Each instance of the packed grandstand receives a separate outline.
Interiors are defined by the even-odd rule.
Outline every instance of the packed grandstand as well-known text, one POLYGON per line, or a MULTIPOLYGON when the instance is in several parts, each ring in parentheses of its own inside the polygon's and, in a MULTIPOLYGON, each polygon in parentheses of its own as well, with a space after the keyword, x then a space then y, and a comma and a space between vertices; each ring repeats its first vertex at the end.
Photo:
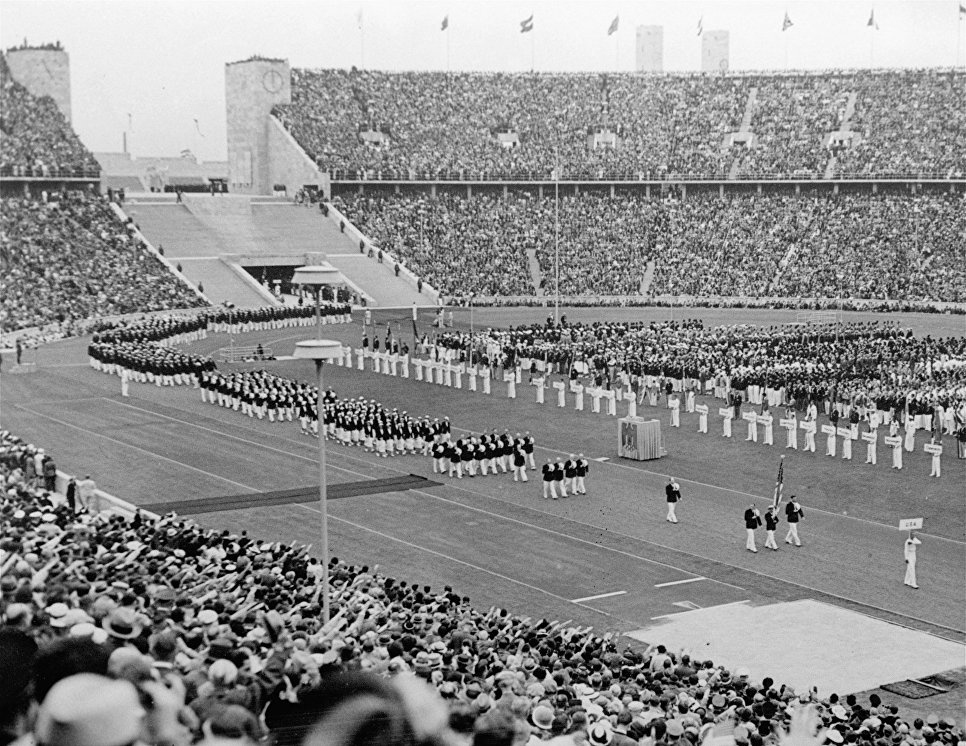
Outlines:
POLYGON ((966 171, 966 115, 958 104, 966 95, 966 75, 955 70, 835 71, 817 73, 729 74, 418 73, 294 69, 292 104, 276 106, 275 114, 312 158, 338 180, 552 180, 552 173, 566 180, 721 179, 736 175, 763 179, 876 178, 911 177, 962 178, 966 171), (617 147, 588 148, 588 134, 604 129, 618 134, 617 147), (377 149, 358 137, 363 130, 388 134, 388 144, 377 149), (724 145, 727 134, 754 133, 753 147, 724 145), (517 134, 519 146, 506 149, 494 135, 505 131, 517 134), (828 140, 833 133, 855 135, 852 148, 828 140))
MULTIPOLYGON (((56 455, 5 430, 0 435, 0 670, 0 743, 68 745, 83 720, 89 741, 106 722, 116 744, 260 743, 270 731, 276 743, 306 743, 523 744, 570 735, 571 743, 694 746, 728 725, 727 745, 768 746, 784 743, 791 726, 796 745, 917 746, 960 743, 966 736, 952 717, 913 718, 882 698, 792 689, 777 670, 762 678, 660 645, 629 645, 618 637, 495 607, 484 611, 459 591, 332 558, 329 567, 332 620, 323 624, 319 559, 303 546, 199 525, 188 519, 112 509, 89 481, 58 477, 56 455)), ((966 75, 944 71, 708 76, 410 74, 295 70, 293 103, 275 112, 310 155, 341 179, 547 179, 552 172, 587 179, 635 177, 935 176, 961 179, 966 167, 966 75), (601 125, 620 133, 619 148, 588 151, 587 129, 601 125), (723 153, 720 140, 745 126, 756 133, 757 149, 723 153), (850 150, 830 152, 822 138, 847 126, 861 137, 850 150), (359 143, 359 129, 387 127, 393 145, 381 151, 359 143), (506 151, 491 142, 498 128, 519 132, 521 147, 506 151)), ((651 296, 785 298, 792 307, 809 298, 966 303, 966 214, 960 192, 884 193, 663 196, 584 194, 555 201, 548 196, 344 195, 331 201, 367 236, 452 297, 635 296, 648 284, 651 296), (546 280, 535 288, 527 265, 532 254, 546 280), (561 280, 554 283, 558 231, 561 280)), ((750 386, 783 388, 790 408, 825 400, 836 410, 918 417, 948 434, 963 432, 963 339, 921 339, 893 325, 859 324, 790 332, 670 322, 665 324, 544 325, 441 335, 421 351, 472 350, 469 361, 509 370, 525 359, 613 381, 632 376, 699 380, 713 389, 722 376, 746 400, 750 386)), ((2 329, 7 332, 58 324, 68 334, 91 333, 94 368, 157 382, 211 387, 238 385, 258 408, 271 388, 291 393, 306 419, 316 419, 314 388, 264 373, 219 377, 216 362, 173 346, 218 325, 273 329, 311 321, 310 309, 208 310, 202 294, 137 237, 111 202, 85 190, 44 188, 2 203, 2 329), (178 311, 146 321, 148 311, 178 311)), ((87 174, 97 165, 49 100, 36 99, 11 78, 3 62, 3 176, 87 174)), ((332 394, 326 411, 414 429, 429 424, 372 401, 355 405, 332 394)), ((342 320, 350 310, 330 305, 325 314, 342 320)))

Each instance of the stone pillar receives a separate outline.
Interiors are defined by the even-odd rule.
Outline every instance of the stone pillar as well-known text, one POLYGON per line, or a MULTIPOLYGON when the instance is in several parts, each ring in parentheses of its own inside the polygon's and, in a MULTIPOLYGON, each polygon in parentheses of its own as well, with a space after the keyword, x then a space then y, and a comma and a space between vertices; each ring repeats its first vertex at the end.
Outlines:
POLYGON ((14 80, 22 85, 35 97, 51 96, 67 121, 71 122, 70 62, 68 53, 62 49, 27 48, 25 49, 9 49, 6 53, 7 64, 14 80))
POLYGON ((270 194, 272 186, 269 169, 270 154, 268 125, 271 109, 277 104, 291 104, 291 80, 290 67, 287 60, 253 58, 248 60, 231 63, 225 65, 228 167, 230 191, 251 194, 270 194))

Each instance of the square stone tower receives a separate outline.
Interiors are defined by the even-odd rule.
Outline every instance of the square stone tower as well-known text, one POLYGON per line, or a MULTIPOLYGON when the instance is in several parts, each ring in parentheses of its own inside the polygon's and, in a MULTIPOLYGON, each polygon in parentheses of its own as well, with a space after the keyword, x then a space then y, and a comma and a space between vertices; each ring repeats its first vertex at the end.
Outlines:
POLYGON ((6 51, 6 58, 12 77, 36 97, 51 96, 67 121, 71 122, 71 96, 69 55, 59 45, 13 48, 6 51))
POLYGON ((271 192, 269 132, 269 121, 272 108, 278 104, 291 103, 291 72, 288 60, 253 57, 247 60, 226 64, 227 153, 228 157, 229 190, 236 193, 267 194, 271 192))
POLYGON ((702 40, 701 70, 705 72, 725 72, 729 69, 730 37, 729 30, 712 30, 704 32, 702 40))
POLYGON ((636 65, 635 69, 639 72, 663 72, 663 26, 657 25, 643 25, 636 28, 636 65))

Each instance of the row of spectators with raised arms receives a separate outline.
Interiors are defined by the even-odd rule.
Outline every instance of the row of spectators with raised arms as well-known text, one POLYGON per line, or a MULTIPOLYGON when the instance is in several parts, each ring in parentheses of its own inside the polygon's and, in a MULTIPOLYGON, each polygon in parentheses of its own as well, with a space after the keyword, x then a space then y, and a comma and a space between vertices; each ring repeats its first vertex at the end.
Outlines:
POLYGON ((480 610, 453 588, 421 585, 332 558, 329 569, 332 620, 322 623, 320 563, 303 547, 200 526, 171 514, 160 518, 104 512, 73 483, 57 495, 29 464, 46 455, 10 433, 0 431, 0 550, 0 646, 1 742, 50 746, 189 745, 255 746, 271 730, 277 744, 394 746, 534 743, 552 739, 559 744, 692 746, 710 742, 735 746, 853 744, 857 746, 949 746, 963 740, 963 730, 945 712, 916 719, 874 693, 869 698, 793 688, 772 677, 752 678, 749 672, 656 645, 631 649, 612 634, 515 615, 503 609, 480 610))
POLYGON ((274 113, 319 165, 341 179, 548 179, 556 167, 562 178, 596 179, 729 178, 734 164, 737 177, 824 177, 832 156, 827 135, 832 132, 853 131, 858 135, 854 149, 834 149, 833 173, 876 176, 925 174, 954 179, 966 173, 966 114, 958 103, 966 97, 966 76, 960 71, 832 71, 821 73, 678 74, 584 73, 430 73, 294 69, 292 73, 292 104, 276 106, 274 113), (588 132, 605 127, 618 134, 617 148, 588 146, 588 132), (750 131, 756 135, 752 149, 723 147, 727 133, 750 131), (388 132, 388 143, 378 147, 360 141, 359 132, 369 129, 388 132), (505 149, 494 133, 510 129, 519 136, 519 147, 505 149))
POLYGON ((9 176, 98 176, 100 168, 92 154, 81 142, 52 98, 33 96, 25 87, 13 80, 5 56, 0 54, 0 143, 0 173, 9 176))
MULTIPOLYGON (((966 213, 962 196, 925 194, 917 196, 844 194, 832 196, 737 195, 724 198, 698 194, 685 199, 648 199, 642 195, 604 196, 590 193, 560 198, 559 211, 560 294, 634 295, 639 292, 649 261, 655 264, 649 295, 891 299, 966 303, 966 213)), ((535 291, 527 263, 527 250, 535 250, 547 295, 555 293, 555 211, 553 198, 512 192, 508 198, 482 194, 472 197, 405 195, 392 197, 345 194, 333 201, 369 239, 402 259, 415 272, 452 297, 531 294, 535 291)))
POLYGON ((84 191, 64 191, 50 194, 41 199, 11 198, 2 200, 0 267, 3 291, 0 300, 0 326, 5 331, 101 316, 203 306, 204 302, 190 287, 159 260, 118 218, 104 198, 84 191))

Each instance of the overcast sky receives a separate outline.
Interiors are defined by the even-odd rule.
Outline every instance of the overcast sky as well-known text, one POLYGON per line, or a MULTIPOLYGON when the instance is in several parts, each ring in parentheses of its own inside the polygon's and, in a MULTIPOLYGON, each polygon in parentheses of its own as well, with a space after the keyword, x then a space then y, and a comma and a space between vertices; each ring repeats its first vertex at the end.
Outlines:
POLYGON ((538 71, 633 70, 636 25, 663 24, 665 70, 698 70, 700 59, 699 18, 705 30, 730 30, 732 70, 784 69, 799 69, 962 66, 966 51, 966 20, 959 20, 959 0, 901 0, 890 2, 863 0, 665 0, 661 1, 473 0, 370 1, 349 0, 0 0, 0 42, 5 50, 27 39, 30 43, 61 42, 71 56, 73 125, 89 149, 118 152, 131 113, 130 149, 135 156, 174 155, 189 147, 204 160, 225 159, 224 64, 256 54, 285 58, 300 67, 446 70, 448 39, 451 70, 529 71, 532 57, 538 71), (521 35, 520 21, 534 14, 534 32, 521 35), (615 16, 620 16, 618 32, 608 38, 607 31, 615 16), (782 21, 786 10, 794 26, 782 33, 782 21), (866 25, 873 8, 878 32, 866 25), (449 17, 449 33, 439 30, 445 16, 449 17))

